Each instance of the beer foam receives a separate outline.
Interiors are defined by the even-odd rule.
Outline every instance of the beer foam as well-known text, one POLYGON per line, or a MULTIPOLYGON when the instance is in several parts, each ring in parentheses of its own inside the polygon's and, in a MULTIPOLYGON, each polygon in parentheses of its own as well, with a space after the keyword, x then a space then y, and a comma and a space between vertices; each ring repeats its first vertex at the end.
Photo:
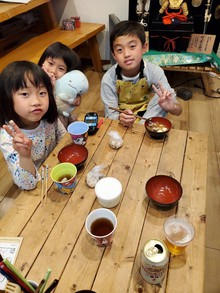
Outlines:
POLYGON ((167 235, 172 241, 180 243, 185 243, 189 242, 192 238, 192 234, 190 230, 187 226, 187 225, 181 222, 171 222, 169 223, 168 223, 165 229, 165 231, 167 235))

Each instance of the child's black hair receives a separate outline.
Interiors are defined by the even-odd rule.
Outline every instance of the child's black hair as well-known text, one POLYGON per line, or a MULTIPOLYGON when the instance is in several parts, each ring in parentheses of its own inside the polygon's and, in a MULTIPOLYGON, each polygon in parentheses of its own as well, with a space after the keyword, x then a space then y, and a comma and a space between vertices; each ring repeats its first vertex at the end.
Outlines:
POLYGON ((67 67, 67 72, 74 70, 79 70, 81 66, 81 62, 79 56, 72 50, 67 46, 60 42, 55 42, 46 48, 39 60, 38 65, 42 67, 42 66, 44 62, 47 58, 52 58, 52 59, 56 58, 63 59, 63 60, 67 67))
POLYGON ((130 35, 131 36, 137 36, 140 40, 142 44, 143 45, 144 45, 146 41, 146 37, 143 25, 142 25, 139 23, 138 22, 125 20, 126 21, 122 21, 115 25, 115 26, 111 33, 110 38, 110 46, 111 52, 114 52, 113 44, 115 40, 117 37, 130 35))
POLYGON ((28 80, 36 87, 40 86, 42 84, 45 86, 48 92, 49 100, 49 106, 48 110, 42 118, 42 119, 46 119, 49 123, 53 123, 58 117, 58 113, 56 104, 53 92, 53 86, 51 82, 50 78, 41 67, 34 63, 29 61, 15 61, 6 66, 0 75, 0 127, 12 120, 21 128, 26 128, 20 117, 14 110, 13 93, 20 89, 25 88, 28 80))

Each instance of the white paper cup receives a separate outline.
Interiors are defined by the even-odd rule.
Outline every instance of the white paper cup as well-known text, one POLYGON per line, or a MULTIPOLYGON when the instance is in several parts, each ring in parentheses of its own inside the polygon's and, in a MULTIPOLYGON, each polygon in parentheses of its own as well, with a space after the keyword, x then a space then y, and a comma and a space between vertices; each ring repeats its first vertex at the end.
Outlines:
POLYGON ((104 177, 97 182, 95 186, 95 193, 97 197, 99 204, 103 207, 108 208, 112 208, 119 204, 122 191, 122 186, 120 182, 120 181, 115 178, 111 177, 104 177))
POLYGON ((93 211, 87 216, 85 224, 86 229, 89 235, 95 240, 97 245, 100 246, 108 246, 112 244, 113 238, 117 225, 117 219, 115 215, 111 210, 103 208, 101 208, 93 211))

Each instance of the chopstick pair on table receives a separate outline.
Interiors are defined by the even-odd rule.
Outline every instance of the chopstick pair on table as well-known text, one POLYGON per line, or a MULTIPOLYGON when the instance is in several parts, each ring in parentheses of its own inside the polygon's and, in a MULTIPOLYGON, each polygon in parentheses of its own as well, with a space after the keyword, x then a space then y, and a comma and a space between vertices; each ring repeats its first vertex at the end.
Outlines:
MULTIPOLYGON (((149 119, 138 115, 133 113, 131 114, 125 113, 128 115, 134 116, 134 117, 145 120, 149 120, 149 119)), ((116 111, 120 113, 124 113, 124 110, 121 110, 121 109, 109 106, 108 108, 112 110, 116 111)))
POLYGON ((49 168, 48 163, 45 167, 44 164, 41 169, 41 205, 43 206, 44 202, 46 205, 47 200, 47 196, 48 182, 48 178, 49 168))
POLYGON ((43 293, 44 291, 44 287, 45 289, 46 283, 47 283, 51 273, 51 269, 49 268, 46 273, 44 277, 41 281, 37 288, 35 289, 34 293, 43 293))
POLYGON ((54 279, 53 281, 48 287, 44 292, 44 290, 49 278, 51 273, 51 269, 48 269, 48 270, 45 275, 44 280, 43 278, 35 292, 33 293, 49 293, 53 291, 57 285, 59 281, 58 279, 54 279))
POLYGON ((44 290, 49 279, 51 273, 51 269, 49 268, 46 273, 44 277, 41 281, 39 285, 34 292, 35 293, 49 293, 53 291, 58 284, 59 280, 58 279, 54 279, 52 283, 50 284, 49 285, 46 290, 44 290))

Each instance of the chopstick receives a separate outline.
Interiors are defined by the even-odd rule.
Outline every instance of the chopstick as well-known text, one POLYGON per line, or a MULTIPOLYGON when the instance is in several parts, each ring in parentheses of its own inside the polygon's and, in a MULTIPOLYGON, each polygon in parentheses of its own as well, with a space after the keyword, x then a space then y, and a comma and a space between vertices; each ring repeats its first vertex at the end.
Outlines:
POLYGON ((37 293, 41 292, 41 288, 42 288, 45 282, 45 279, 42 279, 40 283, 34 292, 35 293, 37 293))
POLYGON ((49 267, 45 275, 44 279, 45 281, 43 285, 39 291, 39 293, 43 293, 44 291, 44 289, 47 283, 51 273, 51 269, 49 267))
MULTIPOLYGON (((130 115, 140 119, 147 120, 149 119, 144 117, 143 117, 133 113, 131 114, 126 113, 126 115, 130 115)), ((124 113, 124 110, 121 110, 121 109, 109 106, 108 108, 116 111, 120 113, 124 113)))
POLYGON ((44 293, 49 293, 53 291, 58 284, 59 280, 58 279, 54 279, 54 280, 48 287, 44 293))
POLYGON ((44 192, 44 166, 42 166, 41 171, 41 205, 43 206, 44 192))
POLYGON ((48 190, 47 192, 48 186, 48 179, 49 167, 48 165, 44 166, 44 164, 41 169, 41 205, 43 206, 44 201, 46 204, 47 200, 47 196, 48 190))
POLYGON ((45 190, 46 188, 45 193, 45 204, 47 201, 48 187, 48 177, 49 167, 47 163, 46 168, 46 179, 45 190))

